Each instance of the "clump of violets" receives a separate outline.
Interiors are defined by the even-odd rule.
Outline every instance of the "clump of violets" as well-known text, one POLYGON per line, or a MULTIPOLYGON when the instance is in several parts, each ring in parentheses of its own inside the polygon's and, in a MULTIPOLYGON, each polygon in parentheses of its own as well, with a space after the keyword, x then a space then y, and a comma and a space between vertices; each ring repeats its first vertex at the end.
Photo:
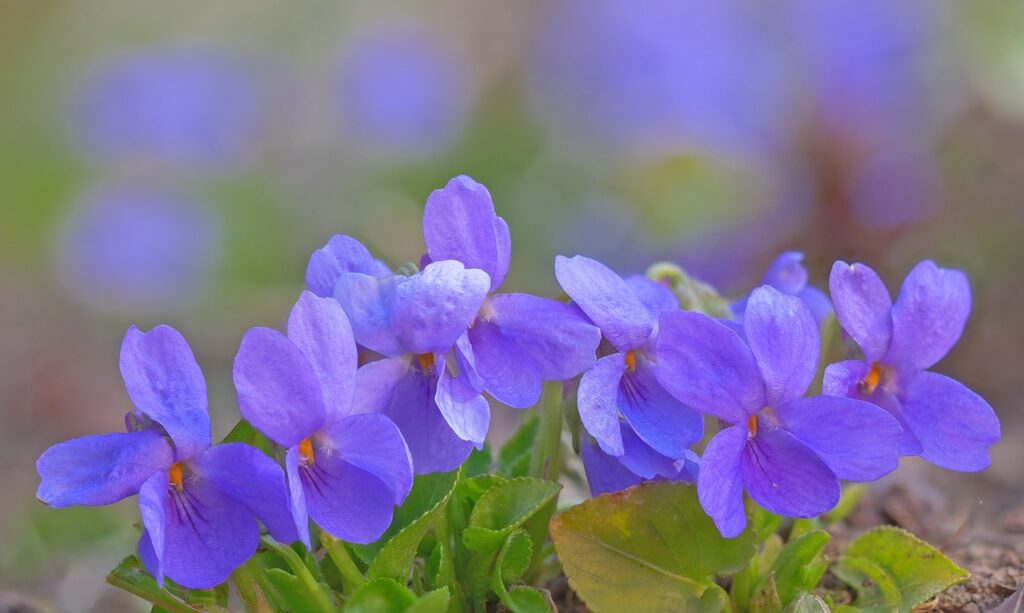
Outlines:
MULTIPOLYGON (((702 437, 703 421, 701 415, 669 394, 656 377, 658 318, 662 313, 679 310, 678 300, 667 288, 643 276, 635 276, 624 279, 596 260, 579 255, 572 258, 558 257, 555 263, 555 273, 560 285, 573 301, 602 332, 601 358, 581 376, 577 397, 579 415, 584 428, 595 440, 601 451, 616 458, 630 472, 643 479, 688 477, 692 473, 684 470, 690 446, 702 437)), ((597 472, 600 458, 592 455, 588 466, 597 472)))
POLYGON ((884 409, 898 419, 903 428, 899 449, 901 455, 918 455, 943 468, 967 472, 983 470, 990 464, 988 448, 1000 439, 1000 424, 993 410, 983 398, 956 380, 928 370, 946 355, 961 336, 971 308, 970 286, 965 274, 958 270, 940 268, 927 259, 914 267, 905 279, 895 303, 877 274, 866 265, 835 262, 831 273, 830 287, 838 320, 843 329, 860 347, 864 358, 830 365, 826 370, 823 385, 826 394, 867 400, 884 409))
POLYGON ((205 380, 185 339, 175 329, 161 325, 146 334, 131 327, 122 342, 120 365, 126 388, 135 408, 124 417, 128 432, 88 436, 51 446, 36 462, 41 481, 36 497, 53 507, 111 504, 129 496, 138 495, 143 529, 138 545, 139 556, 149 572, 162 584, 165 576, 188 588, 209 588, 222 582, 255 552, 259 539, 258 519, 278 539, 289 543, 297 538, 282 471, 274 461, 255 448, 237 442, 212 446, 205 380))
POLYGON ((412 463, 406 443, 396 425, 383 414, 359 414, 354 404, 357 358, 351 326, 337 302, 304 291, 288 318, 287 335, 268 328, 255 328, 246 332, 235 360, 233 373, 242 415, 252 425, 286 450, 285 464, 291 496, 291 509, 301 540, 309 547, 308 518, 332 535, 353 543, 369 543, 379 538, 391 523, 393 505, 401 504, 412 488, 412 463))
MULTIPOLYGON (((930 370, 960 338, 970 310, 970 290, 965 274, 922 261, 908 275, 895 302, 870 267, 836 262, 830 277, 831 299, 810 285, 800 252, 780 254, 757 289, 730 309, 710 287, 697 282, 673 283, 674 265, 652 266, 650 276, 621 276, 593 258, 557 256, 554 275, 568 300, 501 292, 510 265, 511 233, 484 185, 460 175, 429 195, 422 218, 425 251, 418 264, 392 269, 351 236, 336 235, 310 256, 303 290, 290 312, 284 332, 260 326, 245 332, 231 370, 241 414, 251 441, 212 444, 205 379, 184 337, 168 326, 128 331, 121 348, 121 372, 134 408, 126 417, 127 432, 79 438, 52 446, 37 460, 39 500, 54 507, 109 504, 137 494, 142 522, 137 557, 161 586, 165 577, 188 589, 216 588, 257 551, 265 527, 264 547, 296 571, 293 576, 259 558, 233 577, 244 600, 247 576, 262 573, 315 592, 319 609, 333 610, 330 581, 341 584, 348 604, 364 581, 344 542, 371 546, 356 550, 391 564, 400 556, 383 542, 400 504, 407 529, 398 532, 402 548, 423 551, 422 543, 406 540, 433 528, 437 556, 457 575, 485 557, 444 562, 446 556, 484 556, 488 538, 503 532, 463 522, 480 521, 485 489, 503 484, 520 499, 537 496, 532 513, 551 508, 556 489, 538 477, 558 479, 562 415, 553 412, 516 434, 518 462, 528 436, 530 477, 506 479, 515 469, 460 485, 461 471, 445 477, 453 488, 432 511, 416 508, 436 492, 411 495, 416 474, 458 471, 474 448, 483 449, 491 422, 490 398, 510 407, 550 411, 575 389, 580 430, 573 430, 592 495, 615 492, 652 479, 696 483, 696 497, 722 537, 738 537, 747 529, 747 500, 779 516, 810 518, 829 511, 840 501, 840 481, 873 481, 896 469, 901 455, 918 455, 943 468, 973 472, 989 466, 989 447, 1000 438, 1000 424, 990 405, 963 384, 930 370), (833 304, 837 322, 861 350, 855 358, 820 368, 821 331, 833 304), (325 548, 340 577, 314 576, 315 556, 290 543, 325 548), (411 515, 438 511, 425 529, 411 515), (714 301, 692 300, 694 287, 714 301), (822 395, 807 394, 821 376, 822 395)), ((476 607, 498 586, 474 575, 476 607)), ((495 555, 506 555, 524 535, 517 523, 495 555)), ((382 570, 369 559, 369 575, 382 570)))
POLYGON ((703 314, 682 311, 663 314, 657 348, 660 359, 656 371, 659 382, 676 398, 719 420, 723 426, 706 447, 697 483, 700 502, 725 537, 737 536, 746 525, 742 493, 745 489, 754 501, 771 512, 793 517, 812 517, 834 508, 840 497, 839 479, 869 482, 896 469, 900 427, 896 420, 870 403, 848 398, 804 397, 817 369, 820 340, 818 328, 809 309, 797 297, 787 296, 767 285, 753 291, 746 307, 743 338, 731 328, 703 314))

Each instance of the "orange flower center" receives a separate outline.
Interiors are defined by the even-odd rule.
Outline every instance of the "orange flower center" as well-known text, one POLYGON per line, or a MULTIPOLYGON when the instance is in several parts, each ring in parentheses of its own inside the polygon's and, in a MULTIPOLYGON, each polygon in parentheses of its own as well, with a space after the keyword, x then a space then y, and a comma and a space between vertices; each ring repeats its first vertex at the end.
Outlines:
POLYGON ((178 462, 171 466, 168 471, 169 483, 173 485, 176 491, 180 493, 183 489, 183 485, 184 477, 182 463, 178 462))
POLYGON ((424 353, 422 354, 418 354, 416 357, 421 370, 425 372, 429 371, 433 367, 435 362, 433 353, 424 353))
POLYGON ((750 436, 756 436, 758 427, 757 419, 756 415, 749 416, 747 421, 748 429, 750 436))
POLYGON ((874 393, 881 381, 883 372, 882 371, 882 367, 876 362, 871 365, 871 367, 861 383, 865 393, 870 394, 874 393))
POLYGON ((299 442, 299 453, 302 463, 306 465, 311 465, 314 461, 314 449, 310 438, 305 438, 299 442))
POLYGON ((636 359, 635 352, 632 350, 625 352, 624 362, 625 361, 627 372, 631 373, 635 372, 636 368, 636 359))

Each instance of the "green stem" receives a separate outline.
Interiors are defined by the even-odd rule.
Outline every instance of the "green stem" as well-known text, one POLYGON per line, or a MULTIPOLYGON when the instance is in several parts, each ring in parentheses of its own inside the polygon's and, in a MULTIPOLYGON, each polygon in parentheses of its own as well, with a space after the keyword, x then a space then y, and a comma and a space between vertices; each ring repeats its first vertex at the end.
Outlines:
POLYGON ((232 580, 235 585, 244 604, 245 610, 252 613, 273 613, 274 609, 268 601, 266 596, 261 589, 257 577, 262 571, 254 556, 245 563, 234 570, 231 575, 232 580))
POLYGON ((284 559, 316 604, 317 610, 323 613, 334 613, 337 609, 329 596, 313 576, 299 555, 291 548, 278 542, 268 535, 264 535, 261 539, 261 543, 284 559))
POLYGON ((321 530, 320 538, 329 556, 339 571, 345 593, 349 596, 366 581, 361 572, 349 554, 343 542, 321 530))
POLYGON ((151 590, 132 582, 123 579, 113 574, 109 574, 106 579, 106 583, 140 597, 150 602, 171 613, 195 613, 196 609, 175 598, 168 593, 166 597, 155 593, 151 590))
POLYGON ((555 481, 559 480, 560 466, 561 437, 563 418, 562 410, 563 386, 562 382, 556 381, 544 383, 543 394, 539 404, 540 411, 538 433, 530 459, 529 475, 555 481))

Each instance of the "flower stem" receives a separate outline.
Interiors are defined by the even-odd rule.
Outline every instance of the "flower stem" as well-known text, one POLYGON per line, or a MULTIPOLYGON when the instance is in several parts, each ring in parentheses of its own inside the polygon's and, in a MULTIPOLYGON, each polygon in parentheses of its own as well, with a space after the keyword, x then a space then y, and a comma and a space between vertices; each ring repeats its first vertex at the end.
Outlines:
POLYGON ((330 597, 313 576, 300 556, 290 547, 278 542, 268 535, 264 535, 261 539, 261 543, 284 559, 317 606, 317 610, 323 613, 334 613, 337 609, 330 597))
POLYGON ((349 595, 366 581, 361 572, 349 554, 343 542, 321 530, 320 539, 332 561, 339 571, 345 593, 349 595))
POLYGON ((261 571, 254 556, 234 570, 231 575, 232 580, 236 587, 243 602, 246 611, 252 613, 273 613, 273 608, 268 601, 266 596, 260 588, 257 576, 261 571))
POLYGON ((558 380, 544 383, 543 393, 539 406, 540 411, 538 432, 531 455, 529 470, 529 475, 555 481, 559 480, 560 466, 561 438, 563 416, 562 411, 563 383, 558 380))

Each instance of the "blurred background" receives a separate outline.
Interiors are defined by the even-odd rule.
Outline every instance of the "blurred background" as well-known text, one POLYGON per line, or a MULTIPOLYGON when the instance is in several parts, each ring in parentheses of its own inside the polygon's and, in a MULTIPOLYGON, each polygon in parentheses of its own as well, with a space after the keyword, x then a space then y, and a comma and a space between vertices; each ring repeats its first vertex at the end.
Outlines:
MULTIPOLYGON (((737 298, 756 284, 770 261, 783 249, 803 250, 813 283, 823 287, 833 259, 862 260, 877 268, 895 293, 904 274, 923 257, 969 272, 975 305, 965 338, 939 367, 985 395, 1003 419, 1004 434, 989 472, 968 477, 931 470, 909 459, 908 476, 926 478, 975 507, 982 496, 990 509, 1021 501, 1024 488, 1024 273, 1024 4, 999 1, 783 0, 777 3, 599 0, 528 2, 440 0, 426 4, 227 2, 209 3, 35 3, 0 0, 0 599, 15 590, 67 611, 123 610, 140 602, 114 593, 101 579, 134 545, 134 499, 111 508, 51 510, 35 500, 34 459, 51 443, 86 434, 117 430, 129 405, 116 365, 120 340, 128 325, 173 324, 189 339, 209 380, 214 436, 226 435, 237 416, 229 372, 240 337, 252 325, 281 326, 302 285, 307 255, 335 233, 352 234, 391 264, 417 260, 423 250, 419 215, 427 194, 461 172, 487 185, 513 233, 512 270, 504 289, 554 294, 553 256, 587 253, 626 274, 668 258, 737 298)), ((498 428, 517 419, 512 409, 498 409, 498 428)))

